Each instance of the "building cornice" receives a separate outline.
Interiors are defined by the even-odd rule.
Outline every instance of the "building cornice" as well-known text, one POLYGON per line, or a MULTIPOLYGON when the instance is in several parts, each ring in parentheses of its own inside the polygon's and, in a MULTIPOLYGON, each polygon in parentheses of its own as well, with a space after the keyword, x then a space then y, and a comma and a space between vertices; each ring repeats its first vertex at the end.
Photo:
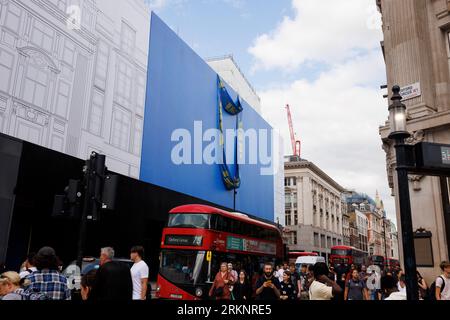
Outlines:
POLYGON ((302 161, 290 162, 286 162, 284 165, 285 171, 287 170, 298 169, 309 169, 313 172, 318 176, 324 180, 341 193, 347 190, 344 188, 339 184, 312 162, 305 160, 300 160, 302 161))

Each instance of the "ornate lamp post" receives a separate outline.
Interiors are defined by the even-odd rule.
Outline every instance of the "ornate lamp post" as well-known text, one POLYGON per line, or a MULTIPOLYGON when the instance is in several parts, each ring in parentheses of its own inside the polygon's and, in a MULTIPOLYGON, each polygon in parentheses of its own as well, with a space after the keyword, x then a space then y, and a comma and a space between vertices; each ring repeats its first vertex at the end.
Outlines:
POLYGON ((395 142, 396 158, 396 167, 398 183, 398 195, 400 210, 400 214, 402 234, 404 263, 405 263, 405 275, 407 295, 408 300, 418 300, 418 282, 416 272, 416 263, 414 243, 414 235, 413 230, 409 189, 408 172, 408 165, 411 161, 409 151, 411 147, 405 144, 405 139, 411 136, 406 129, 406 106, 401 102, 402 98, 400 94, 400 87, 396 85, 393 88, 392 104, 389 106, 391 135, 390 133, 389 138, 395 142))

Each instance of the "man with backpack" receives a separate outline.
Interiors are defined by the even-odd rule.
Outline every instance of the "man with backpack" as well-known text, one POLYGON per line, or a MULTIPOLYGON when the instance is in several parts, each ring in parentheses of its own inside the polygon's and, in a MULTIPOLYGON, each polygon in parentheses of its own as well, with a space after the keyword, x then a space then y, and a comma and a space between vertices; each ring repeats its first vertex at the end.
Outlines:
POLYGON ((443 272, 430 287, 430 289, 431 297, 435 299, 432 300, 450 300, 450 262, 446 261, 445 261, 440 264, 440 267, 443 272))

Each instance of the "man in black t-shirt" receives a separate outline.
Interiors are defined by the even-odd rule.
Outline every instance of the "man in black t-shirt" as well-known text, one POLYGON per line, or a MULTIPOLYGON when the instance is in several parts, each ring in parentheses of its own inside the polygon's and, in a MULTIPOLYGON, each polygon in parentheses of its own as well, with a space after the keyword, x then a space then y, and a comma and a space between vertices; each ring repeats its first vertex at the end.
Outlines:
POLYGON ((263 275, 256 283, 256 300, 278 300, 280 296, 280 284, 278 279, 274 275, 273 270, 273 266, 269 263, 265 263, 263 271, 263 275))

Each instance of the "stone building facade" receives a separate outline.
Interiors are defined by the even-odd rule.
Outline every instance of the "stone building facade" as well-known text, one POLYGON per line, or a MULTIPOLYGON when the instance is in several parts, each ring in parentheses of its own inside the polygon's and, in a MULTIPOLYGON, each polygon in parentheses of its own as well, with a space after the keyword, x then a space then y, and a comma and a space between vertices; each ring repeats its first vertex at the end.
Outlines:
MULTIPOLYGON (((450 144, 450 71, 449 67, 450 55, 450 0, 378 0, 377 4, 382 15, 384 39, 382 43, 386 66, 388 89, 397 84, 401 87, 407 109, 407 129, 413 136, 406 142, 413 144, 423 141, 450 144)), ((410 191, 414 230, 423 229, 432 233, 431 246, 433 261, 433 267, 420 267, 419 269, 429 282, 440 272, 438 265, 441 261, 449 259, 450 215, 448 203, 449 195, 448 180, 428 176, 410 175, 410 191)), ((396 165, 395 153, 392 142, 388 140, 390 129, 387 122, 380 127, 380 133, 386 157, 388 180, 394 196, 398 195, 398 189, 395 169, 396 165)), ((399 234, 401 234, 400 216, 397 197, 396 202, 399 234)), ((404 260, 400 249, 400 260, 404 260)), ((401 249, 401 236, 399 239, 401 249)))
POLYGON ((288 241, 288 248, 292 251, 297 251, 316 252, 327 258, 331 252, 331 247, 337 245, 343 245, 343 212, 345 212, 345 206, 341 199, 344 189, 336 182, 313 163, 296 157, 289 157, 289 161, 285 162, 285 237, 288 241))

